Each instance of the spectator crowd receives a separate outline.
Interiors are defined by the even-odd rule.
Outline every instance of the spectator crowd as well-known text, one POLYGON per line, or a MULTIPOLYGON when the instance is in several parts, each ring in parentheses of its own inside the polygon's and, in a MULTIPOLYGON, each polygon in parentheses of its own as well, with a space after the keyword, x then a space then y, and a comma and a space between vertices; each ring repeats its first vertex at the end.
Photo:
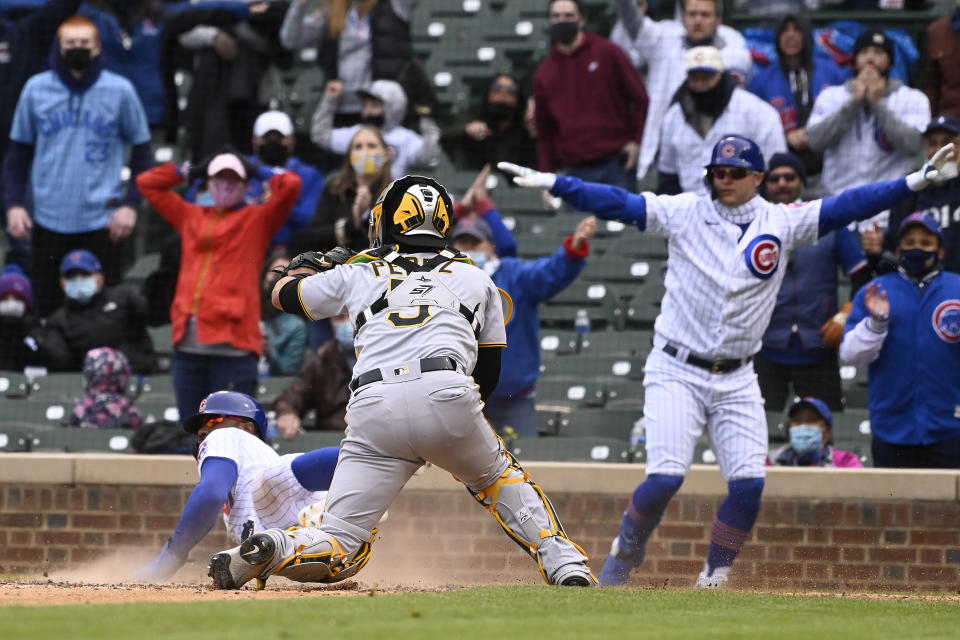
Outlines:
MULTIPOLYGON (((541 194, 563 235, 536 257, 522 247, 504 176, 491 167, 503 161, 657 195, 711 192, 703 172, 717 139, 733 133, 754 140, 766 161, 761 192, 768 200, 787 205, 837 194, 850 187, 904 176, 948 142, 960 143, 960 72, 952 62, 960 51, 960 6, 927 27, 922 62, 911 78, 897 77, 904 36, 869 24, 851 32, 846 48, 827 45, 804 11, 780 10, 766 49, 725 22, 720 0, 608 0, 605 9, 615 20, 607 38, 590 23, 597 1, 553 0, 542 5, 550 47, 529 73, 494 68, 475 86, 475 101, 446 114, 415 47, 416 0, 0 0, 0 162, 6 251, 0 281, 0 370, 76 372, 87 390, 70 413, 70 426, 137 428, 145 421, 124 392, 131 376, 167 373, 148 329, 171 325, 171 371, 179 416, 190 416, 208 394, 225 388, 254 395, 263 376, 288 376, 290 383, 273 404, 279 437, 291 438, 307 429, 341 431, 355 353, 350 317, 311 322, 280 312, 269 303, 276 270, 303 251, 368 247, 369 210, 385 186, 405 174, 445 171, 477 176, 456 202, 450 242, 490 275, 509 301, 508 340, 499 387, 486 404, 486 417, 501 435, 538 436, 541 305, 573 285, 590 261, 597 220, 572 218, 541 194), (294 59, 312 61, 324 78, 315 109, 304 118, 270 96, 271 69, 289 69, 294 59), (124 280, 124 271, 143 250, 144 239, 164 250, 161 264, 142 286, 124 280), (175 157, 158 157, 172 144, 175 157)), ((926 190, 854 228, 832 232, 787 256, 786 277, 754 365, 768 412, 785 414, 788 444, 770 451, 770 465, 862 466, 857 455, 835 447, 835 418, 845 409, 841 366, 868 368, 872 460, 875 466, 960 468, 960 178, 953 169, 926 190)))

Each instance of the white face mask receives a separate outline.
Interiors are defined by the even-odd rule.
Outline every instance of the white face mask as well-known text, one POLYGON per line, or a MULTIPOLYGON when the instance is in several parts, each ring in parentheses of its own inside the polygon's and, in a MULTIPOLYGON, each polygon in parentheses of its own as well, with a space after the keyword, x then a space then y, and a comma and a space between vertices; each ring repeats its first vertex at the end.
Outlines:
POLYGON ((97 293, 98 289, 96 277, 92 275, 86 276, 78 276, 65 281, 64 292, 67 297, 80 303, 86 303, 97 293))
POLYGON ((26 311, 26 302, 17 298, 10 298, 5 300, 0 301, 0 316, 5 317, 14 317, 19 318, 24 316, 26 311))

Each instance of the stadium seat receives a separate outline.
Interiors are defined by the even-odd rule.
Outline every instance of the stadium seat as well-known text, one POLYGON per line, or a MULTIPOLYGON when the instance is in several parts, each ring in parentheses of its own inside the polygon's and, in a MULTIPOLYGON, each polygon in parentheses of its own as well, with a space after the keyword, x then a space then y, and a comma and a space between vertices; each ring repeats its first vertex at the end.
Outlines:
POLYGON ((160 262, 160 252, 152 252, 139 256, 131 267, 124 273, 124 282, 137 285, 141 285, 152 272, 156 270, 160 262))
POLYGON ((61 428, 60 429, 38 430, 33 432, 33 451, 95 452, 133 453, 133 449, 130 445, 130 440, 135 431, 125 429, 101 429, 61 428))
POLYGON ((841 440, 856 439, 865 437, 869 439, 871 433, 870 426, 869 412, 864 409, 847 408, 842 412, 837 412, 833 413, 833 427, 832 431, 835 440, 841 440))
POLYGON ((47 396, 40 395, 20 399, 4 401, 4 424, 35 425, 39 427, 58 427, 66 424, 69 418, 72 402, 65 401, 59 396, 47 396))
POLYGON ((280 394, 290 386, 295 376, 269 376, 260 379, 258 382, 257 399, 265 408, 269 408, 274 402, 280 394))
POLYGON ((536 384, 536 402, 538 406, 565 406, 570 408, 589 407, 602 407, 605 403, 605 384, 587 380, 581 381, 574 381, 567 379, 552 379, 548 377, 542 377, 536 384))
POLYGON ((299 434, 291 439, 285 439, 278 436, 270 445, 281 455, 292 453, 300 453, 331 446, 339 446, 344 437, 344 432, 324 431, 310 431, 299 434))
POLYGON ((662 301, 665 291, 663 283, 651 282, 642 285, 636 289, 634 295, 627 301, 624 316, 624 325, 628 328, 637 328, 652 329, 656 319, 660 312, 662 301))
POLYGON ((606 284, 597 282, 588 282, 577 280, 540 306, 539 313, 541 326, 572 328, 580 310, 586 311, 591 323, 592 330, 621 327, 624 313, 621 307, 620 299, 614 288, 606 284))
POLYGON ((510 443, 509 450, 523 462, 541 460, 581 462, 630 462, 629 444, 619 440, 595 437, 575 438, 559 437, 519 438, 510 443))
POLYGON ((625 379, 640 380, 643 376, 643 358, 636 356, 595 356, 581 354, 577 355, 561 356, 550 358, 542 358, 541 365, 542 376, 565 377, 577 380, 594 377, 606 379, 625 379))
POLYGON ((578 342, 577 335, 574 331, 558 329, 554 327, 541 328, 539 335, 541 356, 549 358, 559 355, 568 355, 576 352, 578 342))
POLYGON ((784 413, 775 411, 767 411, 766 416, 768 431, 768 438, 771 443, 786 443, 789 439, 789 435, 787 426, 788 422, 784 413))
POLYGON ((0 371, 0 394, 8 398, 19 398, 28 395, 32 389, 26 378, 21 372, 11 371, 0 371))
POLYGON ((143 394, 135 400, 134 405, 137 409, 142 417, 145 423, 166 421, 175 423, 180 421, 175 395, 171 392, 157 391, 143 394))
POLYGON ((709 442, 703 439, 696 443, 694 453, 693 464, 717 464, 716 455, 709 442))
POLYGON ((173 352, 172 333, 172 325, 168 324, 156 327, 148 327, 148 332, 154 347, 155 352, 159 355, 171 356, 173 352))
POLYGON ((4 424, 0 424, 0 452, 23 452, 28 451, 32 448, 31 435, 35 427, 28 425, 19 425, 21 426, 7 424, 5 419, 4 424))
POLYGON ((665 238, 625 230, 616 240, 609 251, 614 254, 629 258, 663 261, 667 259, 667 242, 665 238))
POLYGON ((572 411, 561 416, 560 423, 559 435, 577 437, 599 437, 615 439, 627 442, 634 423, 642 417, 642 410, 583 409, 572 411))
POLYGON ((631 356, 648 354, 652 346, 653 332, 640 330, 624 330, 620 331, 592 332, 585 335, 581 342, 581 352, 591 355, 624 355, 631 356))
POLYGON ((604 384, 605 401, 604 406, 608 409, 642 410, 644 402, 644 388, 641 380, 628 379, 624 380, 606 380, 604 384))

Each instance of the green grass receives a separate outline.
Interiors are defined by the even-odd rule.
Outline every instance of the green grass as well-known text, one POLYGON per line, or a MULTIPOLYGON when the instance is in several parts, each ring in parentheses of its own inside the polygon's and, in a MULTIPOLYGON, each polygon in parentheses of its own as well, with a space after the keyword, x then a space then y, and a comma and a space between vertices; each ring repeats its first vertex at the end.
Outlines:
POLYGON ((878 600, 723 592, 636 590, 586 590, 523 586, 476 588, 451 592, 342 597, 307 595, 301 598, 254 601, 203 601, 202 594, 196 603, 108 605, 76 605, 57 607, 0 607, 0 627, 3 639, 69 638, 73 640, 112 638, 149 638, 153 640, 185 638, 228 638, 336 640, 355 638, 479 639, 486 640, 521 638, 600 638, 607 640, 622 638, 762 638, 766 640, 808 640, 812 638, 883 639, 956 638, 957 629, 957 602, 878 600))

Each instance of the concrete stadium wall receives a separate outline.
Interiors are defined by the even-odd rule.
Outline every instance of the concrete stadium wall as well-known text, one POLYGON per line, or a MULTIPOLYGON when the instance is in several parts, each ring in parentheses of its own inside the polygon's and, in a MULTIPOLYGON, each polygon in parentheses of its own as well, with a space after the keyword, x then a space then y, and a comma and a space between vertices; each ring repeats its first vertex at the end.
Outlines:
MULTIPOLYGON (((960 585, 960 472, 945 471, 836 470, 771 468, 759 520, 731 576, 734 586, 746 588, 863 589, 957 591, 960 585)), ((37 573, 71 569, 118 551, 133 550, 140 556, 159 549, 173 529, 197 475, 194 461, 182 456, 31 454, 0 454, 0 573, 37 573)), ((390 509, 390 518, 381 528, 373 557, 360 579, 409 582, 456 583, 490 582, 535 583, 540 579, 534 564, 504 536, 492 518, 446 472, 430 467, 411 480, 390 509)), ((550 496, 571 538, 585 548, 596 571, 602 565, 631 491, 643 476, 643 465, 556 463, 527 463, 525 467, 550 496)), ((655 586, 691 586, 702 566, 709 543, 710 524, 726 490, 715 466, 695 466, 650 542, 646 561, 633 584, 655 586)), ((219 525, 190 556, 197 564, 181 571, 200 576, 210 554, 230 545, 219 525)))

